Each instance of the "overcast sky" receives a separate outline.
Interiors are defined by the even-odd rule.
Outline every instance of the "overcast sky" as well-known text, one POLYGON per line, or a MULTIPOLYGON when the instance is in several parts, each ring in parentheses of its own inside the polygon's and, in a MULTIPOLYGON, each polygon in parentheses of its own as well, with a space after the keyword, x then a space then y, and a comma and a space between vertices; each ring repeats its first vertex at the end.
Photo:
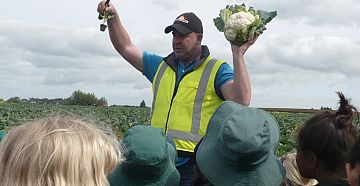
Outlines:
MULTIPOLYGON (((245 58, 252 86, 252 97, 251 106, 260 107, 318 108, 325 106, 336 108, 338 99, 335 91, 342 91, 356 106, 360 108, 360 20, 360 1, 356 0, 271 0, 242 1, 204 0, 149 0, 145 1, 123 0, 110 0, 117 8, 122 20, 134 43, 138 45, 144 50, 151 51, 164 56, 171 52, 171 35, 164 34, 164 28, 172 22, 178 14, 190 11, 194 12, 203 20, 204 34, 203 44, 208 45, 212 56, 225 60, 232 65, 230 45, 213 24, 213 18, 218 16, 219 10, 230 4, 245 2, 249 6, 268 11, 277 10, 278 16, 267 25, 267 29, 247 52, 245 58)), ((2 10, 0 17, 0 98, 6 99, 16 96, 23 98, 68 98, 74 90, 80 89, 85 92, 92 92, 98 97, 107 97, 109 104, 128 105, 139 105, 143 98, 147 105, 151 105, 152 98, 151 83, 139 72, 134 69, 115 51, 106 32, 100 32, 96 9, 99 1, 93 0, 62 1, 56 0, 2 1, 2 10)))

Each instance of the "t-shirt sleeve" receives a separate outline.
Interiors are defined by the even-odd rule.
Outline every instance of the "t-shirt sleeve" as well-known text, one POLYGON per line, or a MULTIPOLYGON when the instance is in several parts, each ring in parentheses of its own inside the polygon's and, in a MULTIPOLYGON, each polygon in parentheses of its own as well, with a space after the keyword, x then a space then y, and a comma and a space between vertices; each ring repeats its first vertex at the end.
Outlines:
POLYGON ((221 92, 221 87, 226 83, 229 81, 234 79, 234 71, 232 67, 228 64, 226 63, 224 63, 220 66, 215 78, 215 91, 218 96, 222 99, 225 100, 221 92))
POLYGON ((150 52, 144 51, 143 54, 143 66, 144 70, 143 71, 143 75, 151 82, 153 82, 153 80, 159 66, 163 59, 163 57, 156 54, 150 52))

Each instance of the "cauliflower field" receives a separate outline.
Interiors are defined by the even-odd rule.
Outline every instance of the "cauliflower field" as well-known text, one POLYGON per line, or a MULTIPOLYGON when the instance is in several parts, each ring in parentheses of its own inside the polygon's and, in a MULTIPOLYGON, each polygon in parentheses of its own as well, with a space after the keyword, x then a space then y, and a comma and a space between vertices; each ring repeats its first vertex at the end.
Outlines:
MULTIPOLYGON (((123 134, 131 125, 142 124, 150 124, 150 108, 146 107, 128 106, 113 106, 107 107, 85 106, 70 106, 50 104, 13 103, 2 102, 0 105, 0 130, 8 130, 12 127, 21 123, 38 118, 59 114, 69 114, 89 118, 107 125, 110 125, 120 139, 123 134)), ((280 156, 294 149, 295 145, 295 138, 297 130, 302 123, 308 118, 312 116, 312 113, 275 112, 271 111, 270 113, 276 118, 279 124, 281 136, 277 156, 280 156)))

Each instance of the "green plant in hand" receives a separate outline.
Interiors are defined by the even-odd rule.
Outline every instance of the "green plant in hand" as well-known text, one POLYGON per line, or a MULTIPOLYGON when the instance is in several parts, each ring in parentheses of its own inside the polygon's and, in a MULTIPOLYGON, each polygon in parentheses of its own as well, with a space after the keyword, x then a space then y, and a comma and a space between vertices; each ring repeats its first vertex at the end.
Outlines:
POLYGON ((101 15, 102 19, 104 19, 104 21, 107 20, 114 18, 115 16, 106 11, 105 10, 104 15, 101 15))
POLYGON ((104 15, 100 15, 101 17, 102 20, 103 18, 103 22, 104 23, 100 24, 100 29, 101 31, 105 31, 107 27, 106 22, 108 20, 114 18, 114 15, 110 14, 106 11, 105 10, 104 15))
POLYGON ((261 10, 256 10, 252 7, 248 8, 243 4, 239 5, 235 4, 236 5, 227 5, 225 9, 220 10, 219 17, 214 18, 214 23, 217 28, 220 32, 224 32, 225 38, 232 43, 239 46, 251 39, 255 37, 255 34, 261 35, 266 28, 265 25, 271 21, 277 14, 276 10, 272 12, 268 12, 261 10))
MULTIPOLYGON (((105 8, 103 16, 102 14, 99 14, 98 18, 99 20, 103 20, 103 22, 104 23, 100 24, 100 30, 104 32, 106 29, 107 28, 106 21, 110 19, 114 18, 114 15, 113 15, 106 11, 106 10, 105 8)), ((105 6, 109 7, 109 4, 110 0, 106 0, 105 5, 105 6)))

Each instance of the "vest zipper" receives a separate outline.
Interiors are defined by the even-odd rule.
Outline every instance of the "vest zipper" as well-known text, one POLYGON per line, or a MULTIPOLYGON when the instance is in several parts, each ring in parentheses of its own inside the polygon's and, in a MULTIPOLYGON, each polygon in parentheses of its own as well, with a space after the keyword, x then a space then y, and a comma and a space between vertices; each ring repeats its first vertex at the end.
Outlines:
MULTIPOLYGON (((173 101, 177 93, 178 88, 180 83, 185 76, 190 73, 194 71, 195 70, 191 70, 191 71, 186 72, 179 81, 179 82, 177 85, 176 82, 175 83, 174 92, 171 100, 170 105, 167 116, 165 127, 165 134, 167 134, 168 128, 168 122, 170 114, 170 113, 172 106, 173 101)), ((178 75, 176 71, 175 74, 175 81, 176 81, 178 75)))
POLYGON ((171 100, 170 105, 167 116, 165 127, 165 133, 167 136, 168 126, 168 122, 170 114, 171 108, 172 110, 172 105, 174 98, 176 94, 175 91, 171 100))

